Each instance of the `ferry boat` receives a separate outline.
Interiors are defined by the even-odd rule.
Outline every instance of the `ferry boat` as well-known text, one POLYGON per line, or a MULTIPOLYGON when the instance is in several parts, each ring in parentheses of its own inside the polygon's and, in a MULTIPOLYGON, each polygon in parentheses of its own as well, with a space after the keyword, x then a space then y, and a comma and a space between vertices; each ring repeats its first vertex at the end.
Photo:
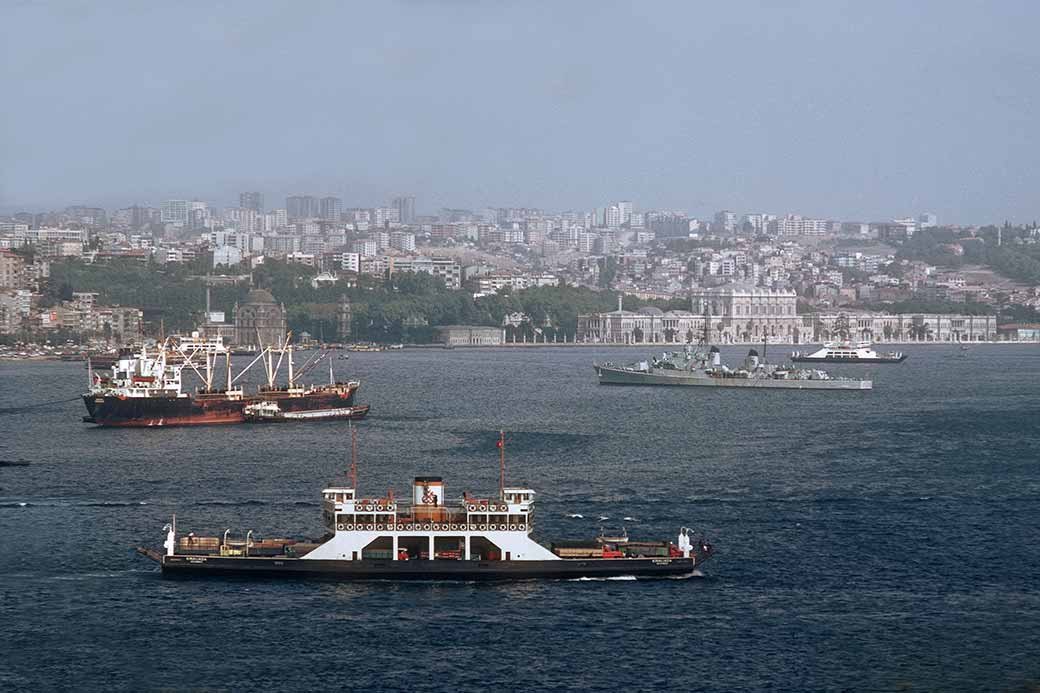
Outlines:
POLYGON ((703 386, 708 387, 819 390, 871 390, 873 385, 871 380, 836 377, 818 369, 802 369, 770 364, 761 359, 756 349, 751 349, 742 365, 734 369, 721 363, 719 348, 712 346, 706 354, 687 345, 682 352, 664 352, 661 356, 625 365, 606 363, 593 366, 600 384, 615 385, 703 386))
POLYGON ((871 343, 866 341, 857 343, 845 342, 835 342, 825 343, 821 349, 811 353, 794 352, 790 355, 792 362, 799 362, 810 363, 814 362, 831 363, 901 363, 907 356, 901 352, 891 352, 880 354, 872 349, 871 343))
MULTIPOLYGON (((679 528, 675 541, 612 541, 603 537, 586 541, 561 541, 546 546, 532 539, 535 522, 535 492, 528 488, 504 486, 504 471, 497 499, 463 493, 461 498, 449 500, 441 476, 415 477, 409 502, 397 499, 390 491, 383 497, 358 494, 355 469, 346 483, 328 485, 322 492, 324 536, 316 540, 271 539, 260 541, 251 530, 241 540, 230 539, 230 529, 221 536, 177 535, 176 517, 164 529, 166 536, 162 551, 141 547, 137 551, 159 563, 163 576, 255 576, 297 578, 416 580, 502 580, 532 578, 672 577, 692 575, 712 554, 711 546, 687 527, 679 528)), ((498 443, 504 449, 504 435, 498 443)))

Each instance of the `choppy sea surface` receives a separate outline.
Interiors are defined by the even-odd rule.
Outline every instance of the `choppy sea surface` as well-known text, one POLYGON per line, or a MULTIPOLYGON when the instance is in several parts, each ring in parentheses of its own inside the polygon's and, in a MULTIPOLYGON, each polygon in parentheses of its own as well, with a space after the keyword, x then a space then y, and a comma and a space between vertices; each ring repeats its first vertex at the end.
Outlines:
MULTIPOLYGON (((594 537, 599 527, 625 526, 633 537, 667 538, 683 523, 706 533, 718 551, 701 576, 682 580, 535 581, 500 584, 287 582, 232 580, 165 580, 133 547, 162 543, 162 527, 176 511, 181 532, 320 536, 320 488, 350 465, 346 423, 121 430, 98 429, 82 423, 83 403, 72 400, 87 384, 83 363, 0 363, 0 690, 709 690, 1028 690, 1040 680, 1040 346, 977 346, 965 352, 950 346, 910 346, 905 364, 831 368, 842 374, 867 373, 875 379, 874 392, 774 392, 597 386, 591 360, 633 360, 649 350, 622 348, 559 348, 361 353, 335 363, 340 376, 358 377, 373 414, 359 425, 361 489, 405 493, 413 475, 441 474, 451 495, 497 488, 497 430, 508 430, 509 480, 536 488, 539 539, 594 537)), ((726 348, 723 356, 733 364, 746 349, 726 348)))

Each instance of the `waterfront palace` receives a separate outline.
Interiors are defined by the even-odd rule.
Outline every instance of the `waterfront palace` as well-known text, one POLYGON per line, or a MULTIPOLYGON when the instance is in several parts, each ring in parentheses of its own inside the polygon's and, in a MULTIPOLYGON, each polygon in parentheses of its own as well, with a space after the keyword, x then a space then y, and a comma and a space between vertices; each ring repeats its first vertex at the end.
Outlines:
POLYGON ((986 341, 996 339, 996 317, 947 314, 891 314, 857 310, 847 310, 802 314, 796 313, 797 295, 792 291, 741 285, 712 289, 695 289, 691 295, 691 310, 664 311, 650 306, 633 311, 622 310, 621 304, 616 311, 578 315, 577 342, 630 344, 635 343, 696 343, 705 338, 705 320, 708 322, 708 341, 716 344, 739 343, 816 343, 839 338, 833 329, 841 317, 848 319, 849 339, 867 341, 912 341, 935 342, 986 341))

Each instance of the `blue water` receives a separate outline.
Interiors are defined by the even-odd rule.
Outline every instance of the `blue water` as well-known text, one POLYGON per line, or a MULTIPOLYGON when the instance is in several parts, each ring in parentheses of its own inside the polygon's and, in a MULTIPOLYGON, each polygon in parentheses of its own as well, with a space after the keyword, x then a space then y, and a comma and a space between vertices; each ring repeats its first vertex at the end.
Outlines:
MULTIPOLYGON (((600 525, 626 525, 633 536, 670 538, 682 523, 706 532, 718 550, 700 578, 650 581, 552 581, 503 584, 352 584, 165 580, 132 547, 162 542, 161 528, 176 511, 180 530, 318 536, 321 486, 349 464, 349 438, 342 423, 151 430, 100 430, 80 423, 81 402, 21 407, 73 397, 86 385, 82 363, 0 363, 0 689, 7 690, 521 690, 1021 690, 1040 681, 1040 347, 975 345, 969 352, 939 346, 911 348, 905 364, 834 369, 873 374, 876 390, 867 394, 598 387, 589 364, 593 358, 623 360, 644 354, 631 348, 414 351, 356 354, 336 367, 363 381, 360 400, 373 404, 373 415, 360 425, 361 489, 404 492, 414 474, 442 474, 451 494, 497 488, 497 429, 509 430, 509 480, 538 490, 537 532, 541 539, 592 537, 600 525)), ((731 363, 744 351, 726 348, 731 363)))

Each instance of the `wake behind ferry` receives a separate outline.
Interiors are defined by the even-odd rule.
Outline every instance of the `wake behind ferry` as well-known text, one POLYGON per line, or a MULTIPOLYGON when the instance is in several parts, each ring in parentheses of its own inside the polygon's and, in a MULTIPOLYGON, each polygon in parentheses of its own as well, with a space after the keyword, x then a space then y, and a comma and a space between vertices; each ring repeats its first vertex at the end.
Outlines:
POLYGON ((504 433, 498 443, 503 456, 503 471, 497 499, 464 493, 460 499, 448 500, 441 476, 415 477, 409 502, 397 499, 391 491, 382 497, 358 494, 355 466, 347 483, 333 483, 322 491, 324 536, 317 540, 259 539, 250 530, 243 539, 231 539, 229 530, 220 536, 177 535, 176 518, 167 526, 163 552, 143 547, 137 550, 160 564, 163 576, 254 576, 345 580, 376 579, 502 580, 532 578, 663 577, 692 575, 712 554, 712 547, 686 527, 679 528, 675 541, 632 541, 626 535, 544 545, 533 540, 535 492, 528 488, 506 486, 504 480, 504 433))

